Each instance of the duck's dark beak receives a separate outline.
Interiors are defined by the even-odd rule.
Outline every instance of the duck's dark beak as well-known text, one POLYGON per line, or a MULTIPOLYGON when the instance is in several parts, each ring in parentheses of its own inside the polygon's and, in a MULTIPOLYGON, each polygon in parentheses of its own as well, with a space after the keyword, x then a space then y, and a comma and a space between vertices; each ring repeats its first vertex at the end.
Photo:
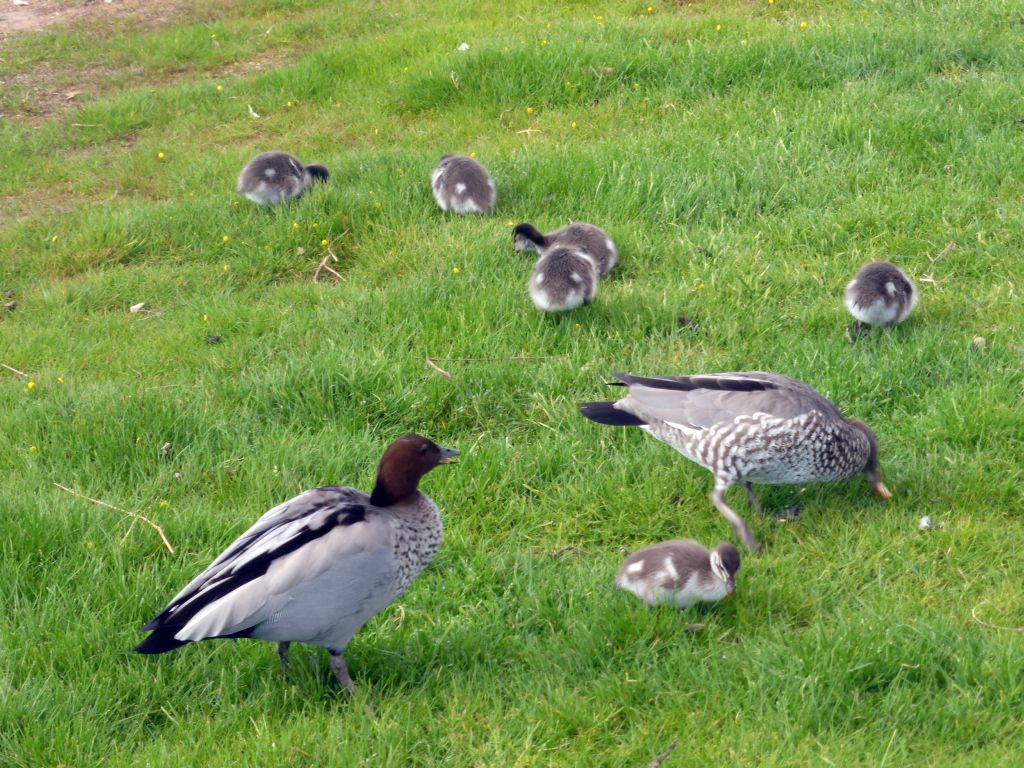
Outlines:
POLYGON ((878 497, 884 500, 888 500, 891 499, 892 495, 885 485, 879 480, 873 485, 874 491, 878 497))
POLYGON ((439 446, 442 457, 439 462, 441 464, 450 464, 457 463, 455 459, 459 454, 458 450, 445 447, 439 446))

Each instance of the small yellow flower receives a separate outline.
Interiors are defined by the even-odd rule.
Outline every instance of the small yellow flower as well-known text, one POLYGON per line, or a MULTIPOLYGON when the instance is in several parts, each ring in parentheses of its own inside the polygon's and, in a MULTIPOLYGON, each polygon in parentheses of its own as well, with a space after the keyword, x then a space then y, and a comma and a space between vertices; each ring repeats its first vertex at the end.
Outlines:
POLYGON ((224 264, 223 267, 223 272, 225 273, 229 272, 229 266, 228 264, 224 264))
POLYGON ((768 0, 768 4, 771 5, 773 5, 775 1, 776 0, 768 0))
POLYGON ((293 106, 293 102, 289 100, 288 102, 287 100, 287 106, 288 108, 292 108, 293 106))
POLYGON ((328 240, 326 239, 322 239, 321 242, 321 246, 327 246, 328 242, 328 240))
POLYGON ((222 242, 226 243, 229 242, 230 238, 229 236, 225 235, 222 238, 222 242))
POLYGON ((477 153, 473 152, 470 152, 469 155, 470 158, 474 158, 474 160, 477 156, 477 153))
POLYGON ((212 34, 211 35, 211 39, 216 39, 217 37, 218 36, 214 33, 212 34))
POLYGON ((528 115, 532 115, 534 112, 534 108, 532 107, 528 107, 526 111, 528 115))
POLYGON ((161 152, 158 153, 157 158, 161 160, 165 158, 165 153, 161 151, 161 152))
POLYGON ((38 453, 38 448, 35 446, 30 446, 29 451, 32 455, 38 453))
POLYGON ((804 21, 800 23, 800 27, 801 29, 805 29, 809 27, 808 22, 804 21))
POLYGON ((453 269, 453 273, 456 274, 460 274, 460 270, 458 267, 454 267, 453 269))
POLYGON ((570 127, 573 129, 577 128, 577 123, 576 121, 572 121, 570 127))
POLYGON ((25 390, 30 391, 36 388, 36 386, 35 382, 30 380, 26 385, 25 390))
POLYGON ((403 68, 403 72, 408 72, 410 71, 410 67, 407 66, 403 68))
POLYGON ((507 53, 510 51, 510 47, 506 46, 505 48, 504 46, 503 52, 507 53))
POLYGON ((375 197, 375 192, 371 190, 368 193, 370 197, 375 197))
POLYGON ((218 92, 222 92, 223 90, 223 85, 219 84, 215 87, 218 92))
POLYGON ((633 89, 635 90, 639 90, 640 86, 639 83, 634 83, 633 85, 633 89))
POLYGON ((382 205, 379 201, 375 203, 375 208, 379 208, 378 209, 382 207, 382 205))
POLYGON ((95 549, 95 543, 90 540, 85 542, 85 546, 87 550, 91 551, 95 549))
POLYGON ((294 222, 293 225, 293 229, 299 229, 300 227, 300 226, 298 222, 294 222))
POLYGON ((580 323, 576 323, 575 326, 577 328, 581 328, 581 324, 580 323))
POLYGON ((165 500, 161 500, 158 505, 160 507, 165 508, 169 506, 169 503, 165 500))
POLYGON ((748 44, 748 40, 747 39, 743 39, 742 41, 741 39, 741 45, 745 46, 748 44))
POLYGON ((653 6, 648 6, 647 9, 647 13, 650 14, 654 12, 653 6))
POLYGON ((720 24, 715 27, 716 32, 721 31, 722 27, 720 24))
POLYGON ((62 377, 58 377, 57 379, 57 383, 63 385, 65 382, 64 378, 62 377))
POLYGON ((318 225, 318 223, 315 223, 315 222, 311 224, 311 229, 317 229, 318 225))
POLYGON ((57 235, 53 235, 51 239, 51 243, 55 243, 58 239, 58 237, 57 235))
POLYGON ((596 22, 599 24, 603 24, 604 22, 604 17, 600 15, 598 15, 594 17, 596 22))
POLYGON ((203 322, 207 322, 208 320, 208 316, 207 314, 203 314, 202 318, 203 322))

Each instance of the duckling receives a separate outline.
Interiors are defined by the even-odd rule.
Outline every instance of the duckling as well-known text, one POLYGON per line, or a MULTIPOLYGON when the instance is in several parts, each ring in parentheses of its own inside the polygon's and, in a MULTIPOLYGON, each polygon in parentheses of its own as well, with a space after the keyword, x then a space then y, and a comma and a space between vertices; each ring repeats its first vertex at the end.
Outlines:
POLYGON ((439 464, 448 464, 459 453, 418 435, 405 435, 389 445, 378 464, 376 484, 371 495, 350 487, 326 486, 309 490, 267 512, 170 601, 165 610, 141 628, 152 633, 134 649, 143 654, 162 654, 194 641, 218 638, 250 638, 276 642, 282 667, 286 664, 290 642, 301 642, 328 649, 333 673, 350 695, 356 692, 342 653, 350 640, 366 622, 400 596, 419 573, 433 560, 442 540, 442 523, 436 503, 417 489, 420 479, 439 464))
POLYGON ((853 317, 862 323, 874 326, 890 326, 901 322, 909 316, 917 303, 918 295, 916 288, 903 271, 892 263, 883 261, 870 263, 862 267, 846 287, 844 297, 846 306, 853 317))
POLYGON ((591 302, 597 291, 598 279, 598 269, 592 257, 587 253, 576 248, 557 246, 545 252, 537 262, 528 284, 529 295, 537 308, 545 312, 558 312, 570 310, 591 302))
POLYGON ((554 246, 573 247, 589 253, 593 258, 598 268, 600 276, 606 276, 617 264, 618 254, 615 245, 605 232, 596 226, 586 223, 576 222, 545 235, 528 223, 520 223, 513 229, 514 250, 519 251, 533 250, 541 253, 554 246))
POLYGON ((288 153, 274 151, 258 155, 248 162, 239 175, 236 191, 256 203, 263 205, 271 205, 297 198, 316 181, 326 181, 329 177, 329 171, 322 165, 304 165, 296 158, 288 153))
POLYGON ((432 188, 434 197, 442 210, 462 215, 469 213, 493 213, 496 201, 496 190, 494 182, 485 167, 474 159, 461 155, 444 155, 432 175, 432 188))
POLYGON ((622 565, 615 582, 616 587, 634 593, 649 607, 660 603, 672 603, 682 610, 697 601, 714 602, 734 593, 735 580, 741 561, 737 548, 730 543, 721 543, 711 552, 694 540, 672 540, 644 547, 628 557, 622 565))

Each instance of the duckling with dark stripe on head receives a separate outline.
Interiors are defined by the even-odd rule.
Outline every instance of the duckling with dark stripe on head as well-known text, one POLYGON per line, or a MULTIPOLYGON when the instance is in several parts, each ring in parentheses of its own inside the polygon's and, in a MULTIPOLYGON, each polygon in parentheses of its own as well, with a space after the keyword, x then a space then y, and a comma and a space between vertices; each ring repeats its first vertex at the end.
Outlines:
POLYGON ((600 276, 606 276, 615 266, 618 259, 618 253, 614 243, 603 230, 593 224, 575 222, 545 235, 530 223, 520 223, 513 229, 513 244, 516 251, 532 250, 542 254, 549 249, 556 247, 576 248, 589 254, 594 260, 600 276))

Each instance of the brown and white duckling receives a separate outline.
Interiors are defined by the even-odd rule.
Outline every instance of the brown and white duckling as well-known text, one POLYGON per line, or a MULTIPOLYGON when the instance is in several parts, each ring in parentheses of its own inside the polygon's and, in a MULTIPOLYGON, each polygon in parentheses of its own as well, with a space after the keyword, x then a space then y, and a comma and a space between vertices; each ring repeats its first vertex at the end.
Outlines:
POLYGON ((544 235, 532 225, 528 223, 520 223, 513 230, 514 250, 519 251, 533 250, 541 253, 554 246, 572 247, 586 252, 593 257, 601 276, 607 275, 616 265, 618 258, 617 250, 613 242, 603 230, 591 224, 577 222, 544 235))
POLYGON ((379 463, 376 482, 371 495, 350 487, 328 486, 309 490, 267 512, 169 602, 168 607, 141 629, 152 633, 134 649, 144 655, 168 652, 188 643, 213 638, 251 638, 276 642, 282 665, 286 662, 289 642, 303 642, 328 649, 334 674, 350 694, 356 692, 342 653, 350 640, 365 623, 399 597, 419 573, 431 562, 441 543, 442 523, 436 504, 418 489, 419 480, 439 464, 448 464, 459 453, 418 435, 406 435, 389 445, 379 463))
POLYGON ((918 300, 917 289, 903 271, 893 263, 882 261, 864 265, 846 287, 844 294, 845 303, 852 316, 862 323, 874 326, 890 326, 902 322, 910 315, 918 300))
POLYGON ((741 561, 739 551, 730 543, 721 543, 711 552, 694 540, 672 540, 644 547, 626 558, 615 581, 616 587, 633 593, 649 606, 669 602, 682 610, 697 601, 714 602, 734 593, 735 580, 741 561))
POLYGON ((492 213, 496 203, 496 190, 494 182, 485 167, 474 159, 463 155, 444 155, 432 175, 432 186, 433 194, 442 211, 451 211, 460 215, 471 213, 492 213))
POLYGON ((572 310, 583 304, 589 304, 596 294, 598 283, 598 269, 590 254, 575 248, 557 246, 546 251, 537 262, 528 284, 528 292, 535 306, 543 312, 558 312, 572 310))
POLYGON ((762 550, 746 522, 727 505, 724 492, 734 484, 742 484, 753 509, 762 510, 750 483, 781 484, 836 481, 862 473, 880 499, 892 496, 881 480, 877 437, 863 421, 845 418, 832 402, 805 383, 780 374, 752 371, 704 375, 647 377, 616 373, 617 385, 628 387, 628 395, 615 402, 585 402, 579 409, 584 417, 601 424, 639 427, 712 472, 716 481, 711 496, 714 506, 726 518, 750 551, 762 550))
POLYGON ((284 152, 274 151, 258 155, 248 162, 239 175, 236 191, 256 203, 263 205, 271 205, 298 198, 316 181, 326 181, 329 177, 329 171, 322 165, 303 165, 296 157, 284 152))

